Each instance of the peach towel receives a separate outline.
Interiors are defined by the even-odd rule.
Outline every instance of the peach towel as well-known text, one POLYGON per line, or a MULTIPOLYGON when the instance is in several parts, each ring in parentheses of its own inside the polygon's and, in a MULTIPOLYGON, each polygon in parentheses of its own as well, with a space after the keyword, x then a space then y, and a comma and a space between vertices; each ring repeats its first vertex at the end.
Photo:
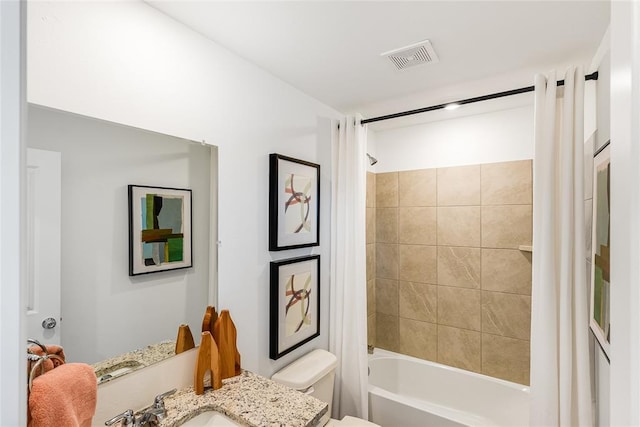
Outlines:
MULTIPOLYGON (((61 365, 63 363, 53 357, 44 361, 40 366, 44 366, 44 372, 47 372, 61 365)), ((62 346, 52 345, 45 346, 48 354, 54 354, 60 357, 65 361, 65 355, 62 346)), ((35 345, 28 348, 29 352, 36 355, 40 356, 44 356, 43 350, 39 346, 35 345)), ((38 361, 29 361, 28 366, 27 377, 29 377, 32 368, 38 361)), ((34 374, 33 378, 40 376, 42 371, 39 367, 34 374)))
POLYGON ((93 368, 89 365, 81 363, 66 363, 35 379, 29 398, 29 412, 30 418, 29 427, 87 427, 91 426, 92 419, 95 413, 97 401, 97 380, 93 368))

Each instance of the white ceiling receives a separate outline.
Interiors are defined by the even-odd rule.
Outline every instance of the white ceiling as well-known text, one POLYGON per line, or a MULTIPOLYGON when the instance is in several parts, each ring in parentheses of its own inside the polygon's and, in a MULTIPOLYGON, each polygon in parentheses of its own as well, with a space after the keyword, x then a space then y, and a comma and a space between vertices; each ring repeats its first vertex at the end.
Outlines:
POLYGON ((372 1, 261 1, 255 2, 237 1, 149 0, 149 4, 326 104, 344 112, 357 111, 368 117, 531 85, 535 73, 574 64, 588 66, 608 26, 610 5, 608 1, 372 1), (430 39, 441 61, 397 72, 380 53, 426 39, 430 39))

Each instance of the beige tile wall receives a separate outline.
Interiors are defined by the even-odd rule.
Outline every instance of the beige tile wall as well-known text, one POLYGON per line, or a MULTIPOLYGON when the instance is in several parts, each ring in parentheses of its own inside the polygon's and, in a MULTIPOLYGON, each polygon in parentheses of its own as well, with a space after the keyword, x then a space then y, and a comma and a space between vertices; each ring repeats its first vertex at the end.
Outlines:
POLYGON ((526 160, 491 164, 373 174, 367 175, 367 234, 369 343, 387 349, 524 384, 529 384, 529 354, 531 295, 531 254, 517 249, 521 245, 532 245, 532 161, 526 160))

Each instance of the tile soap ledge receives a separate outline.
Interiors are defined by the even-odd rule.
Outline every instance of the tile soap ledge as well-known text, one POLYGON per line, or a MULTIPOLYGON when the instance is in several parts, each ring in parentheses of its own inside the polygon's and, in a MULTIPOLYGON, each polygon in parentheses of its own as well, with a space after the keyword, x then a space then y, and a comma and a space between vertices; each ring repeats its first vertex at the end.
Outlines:
POLYGON ((517 248, 521 251, 526 252, 533 252, 533 246, 529 245, 521 245, 517 248))
POLYGON ((160 427, 177 427, 202 413, 209 411, 217 411, 243 425, 255 427, 270 426, 310 427, 316 425, 328 410, 328 405, 313 397, 304 394, 246 370, 243 370, 240 375, 223 380, 223 387, 216 390, 208 389, 201 395, 196 395, 191 387, 184 388, 164 400, 167 416, 160 423, 160 427))

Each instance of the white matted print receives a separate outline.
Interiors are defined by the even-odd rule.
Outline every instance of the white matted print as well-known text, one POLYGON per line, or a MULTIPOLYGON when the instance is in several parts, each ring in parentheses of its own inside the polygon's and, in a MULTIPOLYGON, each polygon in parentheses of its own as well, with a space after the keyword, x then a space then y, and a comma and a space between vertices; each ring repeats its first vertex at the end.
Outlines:
POLYGON ((190 189, 183 189, 134 185, 128 185, 129 224, 129 275, 131 276, 192 267, 192 231, 191 226, 192 220, 191 201, 192 193, 190 189))
POLYGON ((303 257, 273 262, 271 264, 270 302, 270 358, 275 360, 316 337, 319 336, 320 290, 319 255, 303 257))
POLYGON ((269 211, 269 250, 274 251, 319 245, 319 189, 320 166, 313 163, 276 154, 270 154, 269 211))
POLYGON ((590 317, 590 326, 593 333, 606 355, 610 359, 610 290, 611 286, 610 277, 610 160, 609 147, 608 142, 594 157, 593 211, 592 230, 592 259, 590 317))

